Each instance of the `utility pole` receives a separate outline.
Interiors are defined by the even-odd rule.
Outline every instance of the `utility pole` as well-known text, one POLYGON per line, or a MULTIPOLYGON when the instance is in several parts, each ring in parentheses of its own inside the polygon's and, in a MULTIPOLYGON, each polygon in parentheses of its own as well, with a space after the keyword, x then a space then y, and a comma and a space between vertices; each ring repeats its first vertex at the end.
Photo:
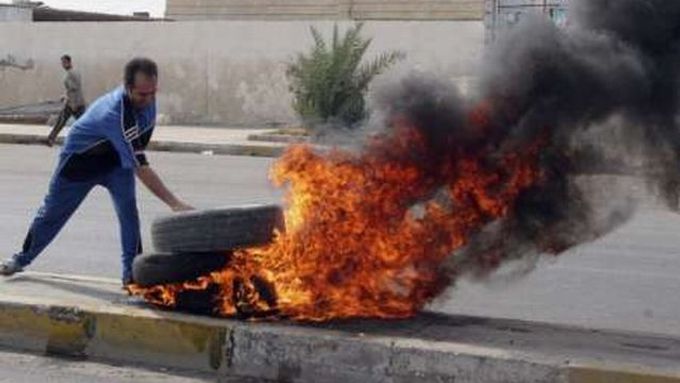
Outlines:
POLYGON ((499 4, 499 0, 485 0, 485 25, 487 30, 485 39, 487 44, 493 42, 496 38, 496 31, 498 26, 499 4))

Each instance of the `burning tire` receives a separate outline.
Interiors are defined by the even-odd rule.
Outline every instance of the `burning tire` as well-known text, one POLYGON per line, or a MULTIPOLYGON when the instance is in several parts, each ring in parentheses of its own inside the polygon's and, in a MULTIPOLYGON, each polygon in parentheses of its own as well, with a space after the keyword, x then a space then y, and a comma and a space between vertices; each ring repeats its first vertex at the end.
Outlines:
POLYGON ((163 253, 219 252, 243 247, 261 245, 271 242, 275 229, 283 230, 283 215, 280 207, 273 205, 256 205, 250 206, 236 207, 179 213, 158 219, 153 223, 151 231, 153 243, 156 250, 163 253))
POLYGON ((164 253, 144 254, 135 258, 133 265, 133 275, 135 283, 142 287, 147 287, 165 284, 178 283, 194 280, 211 272, 220 270, 226 266, 230 259, 230 252, 216 253, 212 253, 196 253, 168 254, 164 253))

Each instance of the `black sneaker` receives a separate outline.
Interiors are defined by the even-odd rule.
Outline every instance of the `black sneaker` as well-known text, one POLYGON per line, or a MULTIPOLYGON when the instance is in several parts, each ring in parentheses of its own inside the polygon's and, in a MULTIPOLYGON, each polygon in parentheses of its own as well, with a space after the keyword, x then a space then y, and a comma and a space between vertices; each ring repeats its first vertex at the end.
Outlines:
POLYGON ((10 276, 24 271, 24 268, 18 264, 18 262, 14 259, 10 259, 0 264, 0 275, 5 276, 10 276))

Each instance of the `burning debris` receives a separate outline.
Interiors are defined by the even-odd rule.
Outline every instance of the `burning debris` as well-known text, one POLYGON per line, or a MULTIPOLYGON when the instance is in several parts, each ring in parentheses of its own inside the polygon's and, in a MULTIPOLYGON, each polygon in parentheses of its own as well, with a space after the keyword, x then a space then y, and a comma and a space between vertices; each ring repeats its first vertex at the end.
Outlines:
POLYGON ((676 206, 680 175, 680 137, 678 128, 680 101, 680 2, 664 0, 585 0, 573 2, 571 25, 564 30, 540 19, 526 21, 490 51, 482 70, 480 95, 474 100, 464 100, 454 89, 430 79, 409 78, 387 88, 378 96, 375 115, 385 129, 367 139, 358 151, 338 149, 322 154, 305 145, 291 146, 272 169, 274 183, 287 187, 286 231, 278 233, 271 245, 237 250, 227 268, 191 283, 159 286, 134 291, 161 306, 174 306, 181 292, 216 288, 216 313, 225 316, 272 313, 294 319, 316 321, 355 317, 404 318, 414 314, 462 275, 486 276, 508 261, 538 254, 556 254, 612 231, 632 214, 629 208, 596 218, 580 186, 572 180, 580 144, 575 138, 580 132, 598 129, 614 117, 620 121, 624 139, 642 148, 649 181, 660 190, 669 206, 676 206))

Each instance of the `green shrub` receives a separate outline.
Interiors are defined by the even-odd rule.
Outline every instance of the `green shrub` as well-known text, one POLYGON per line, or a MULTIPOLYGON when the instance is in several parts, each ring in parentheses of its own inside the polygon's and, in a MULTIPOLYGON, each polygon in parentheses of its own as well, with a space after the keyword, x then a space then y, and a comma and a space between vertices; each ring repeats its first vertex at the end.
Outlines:
POLYGON ((334 26, 332 41, 328 44, 316 28, 311 27, 311 33, 314 39, 314 45, 310 52, 298 54, 294 62, 288 64, 287 73, 294 98, 293 108, 308 125, 312 127, 322 124, 341 124, 348 127, 354 126, 366 117, 365 94, 372 79, 404 57, 403 52, 393 51, 383 53, 370 62, 362 63, 363 57, 371 43, 371 39, 364 39, 361 35, 363 24, 359 23, 348 29, 341 38, 339 34, 338 25, 334 26))

